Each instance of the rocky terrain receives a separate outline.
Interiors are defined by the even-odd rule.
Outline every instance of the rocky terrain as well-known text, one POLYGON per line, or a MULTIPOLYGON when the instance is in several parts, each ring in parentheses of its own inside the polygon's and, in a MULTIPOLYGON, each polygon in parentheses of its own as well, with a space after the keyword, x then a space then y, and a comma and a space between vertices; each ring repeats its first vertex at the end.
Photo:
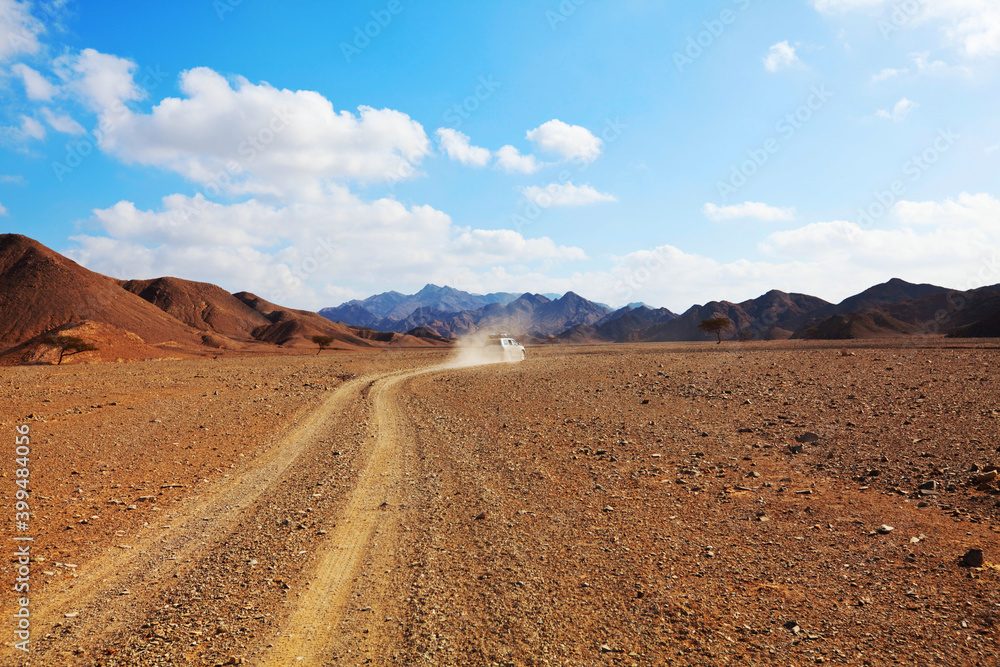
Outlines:
MULTIPOLYGON (((921 347, 886 341, 840 347, 807 342, 531 347, 525 363, 454 367, 443 350, 400 350, 236 359, 197 359, 0 369, 0 427, 10 434, 5 456, 12 459, 14 426, 31 426, 32 652, 16 653, 7 633, 0 662, 15 665, 277 664, 594 665, 994 665, 997 651, 1000 492, 994 466, 1000 464, 1000 404, 995 345, 927 338, 921 347)), ((14 505, 13 474, 5 465, 0 490, 5 508, 14 505)), ((3 523, 5 544, 16 533, 11 509, 3 523)), ((16 566, 6 557, 0 576, 11 583, 16 566)))

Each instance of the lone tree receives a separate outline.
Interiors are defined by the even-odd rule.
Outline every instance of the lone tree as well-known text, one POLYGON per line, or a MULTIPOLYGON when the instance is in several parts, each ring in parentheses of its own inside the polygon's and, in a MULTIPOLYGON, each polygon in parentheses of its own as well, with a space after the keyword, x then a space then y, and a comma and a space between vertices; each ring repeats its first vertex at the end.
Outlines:
POLYGON ((704 319, 698 326, 698 328, 707 333, 715 333, 718 338, 718 344, 721 344, 721 332, 726 329, 731 328, 733 325, 732 321, 726 317, 704 319))
POLYGON ((335 340, 333 337, 324 335, 316 335, 311 338, 312 342, 318 345, 319 349, 317 353, 317 356, 325 349, 329 347, 335 340))
POLYGON ((88 351, 96 351, 98 348, 94 345, 85 341, 79 337, 58 335, 50 335, 41 340, 42 344, 57 348, 60 352, 58 363, 57 365, 61 365, 64 357, 88 351))

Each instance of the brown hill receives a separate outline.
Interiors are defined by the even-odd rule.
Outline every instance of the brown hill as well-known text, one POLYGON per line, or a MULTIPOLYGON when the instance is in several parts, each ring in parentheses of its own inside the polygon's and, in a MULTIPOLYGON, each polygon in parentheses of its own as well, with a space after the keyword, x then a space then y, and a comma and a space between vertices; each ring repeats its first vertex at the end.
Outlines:
POLYGON ((88 270, 69 259, 24 236, 13 234, 0 235, 0 350, 13 347, 43 333, 71 322, 94 321, 136 334, 146 343, 157 344, 172 342, 183 348, 196 349, 201 346, 201 334, 122 287, 116 280, 88 270))
POLYGON ((132 361, 163 358, 174 358, 191 356, 183 350, 174 348, 169 345, 151 346, 137 335, 106 323, 87 321, 70 323, 45 332, 7 350, 0 354, 0 366, 31 364, 55 364, 59 358, 59 348, 43 343, 43 339, 51 334, 75 337, 95 346, 96 350, 77 353, 64 357, 62 364, 92 363, 98 361, 132 361))
POLYGON ((999 311, 983 319, 958 329, 949 336, 951 337, 990 338, 1000 338, 1000 311, 999 311))
POLYGON ((901 321, 878 310, 869 310, 859 313, 851 313, 836 315, 811 328, 795 335, 800 338, 833 340, 888 337, 919 333, 919 326, 901 321))
POLYGON ((339 323, 333 322, 314 312, 285 308, 267 301, 249 292, 239 292, 234 297, 265 318, 266 322, 251 332, 253 339, 283 346, 313 346, 310 337, 317 335, 331 336, 336 341, 329 347, 333 349, 350 349, 370 347, 378 347, 377 341, 370 341, 357 335, 351 328, 339 323))
POLYGON ((198 330, 215 333, 236 340, 248 341, 253 340, 253 331, 272 324, 264 315, 223 289, 213 284, 190 281, 171 277, 163 277, 150 280, 130 280, 121 282, 123 287, 180 321, 198 330))

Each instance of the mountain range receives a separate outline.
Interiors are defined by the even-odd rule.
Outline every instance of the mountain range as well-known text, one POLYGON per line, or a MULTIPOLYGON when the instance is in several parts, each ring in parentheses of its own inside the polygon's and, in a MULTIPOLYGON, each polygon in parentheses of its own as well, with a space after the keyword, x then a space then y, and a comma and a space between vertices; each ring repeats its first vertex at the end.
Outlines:
POLYGON ((321 315, 354 326, 365 326, 386 331, 432 333, 443 338, 453 338, 480 330, 500 330, 536 341, 553 339, 568 342, 647 342, 711 340, 698 326, 703 320, 724 317, 734 325, 722 333, 723 339, 765 340, 870 338, 919 334, 941 334, 986 337, 1000 336, 1000 285, 962 291, 926 284, 914 284, 895 278, 834 304, 814 296, 773 290, 757 298, 737 303, 718 301, 693 306, 681 314, 636 303, 614 311, 570 292, 560 297, 526 293, 519 296, 503 293, 478 296, 450 288, 428 285, 412 297, 393 292, 320 310, 321 315), (454 304, 472 304, 471 308, 454 309, 454 304))
POLYGON ((397 334, 375 335, 369 330, 336 323, 313 312, 285 308, 247 292, 231 294, 214 285, 169 277, 146 280, 117 280, 91 271, 24 235, 2 234, 0 238, 0 364, 45 360, 51 351, 40 341, 54 333, 82 338, 98 345, 99 351, 86 358, 115 359, 140 359, 182 355, 218 354, 227 351, 268 351, 277 348, 316 348, 310 337, 320 335, 332 338, 331 349, 360 349, 390 346, 421 346, 442 344, 439 340, 397 334))
POLYGON ((55 333, 78 337, 97 345, 99 351, 80 354, 81 359, 143 359, 172 356, 270 352, 280 349, 317 349, 311 337, 328 336, 334 349, 369 349, 447 345, 454 338, 476 331, 513 333, 528 342, 615 342, 700 341, 713 339, 698 327, 703 320, 724 317, 734 325, 722 333, 722 338, 751 340, 868 338, 925 334, 973 337, 1000 337, 1000 284, 964 291, 893 279, 834 304, 812 296, 773 290, 757 298, 741 302, 715 301, 692 307, 680 314, 638 303, 615 310, 569 291, 565 295, 496 293, 479 296, 449 287, 428 285, 413 296, 390 292, 315 312, 287 308, 247 292, 230 293, 215 285, 171 277, 137 280, 119 280, 95 273, 25 236, 0 234, 0 364, 46 362, 53 351, 41 341, 55 333))

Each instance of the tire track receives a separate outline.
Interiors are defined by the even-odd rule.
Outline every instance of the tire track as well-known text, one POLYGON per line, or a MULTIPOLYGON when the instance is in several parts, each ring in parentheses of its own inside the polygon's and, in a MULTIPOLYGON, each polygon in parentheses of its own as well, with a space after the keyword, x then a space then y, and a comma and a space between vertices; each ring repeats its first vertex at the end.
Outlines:
MULTIPOLYGON (((317 434, 330 418, 363 397, 361 392, 377 380, 399 374, 393 372, 354 379, 342 385, 294 426, 292 430, 258 459, 244 466, 241 473, 218 482, 178 508, 166 527, 150 528, 139 536, 123 539, 131 549, 121 549, 111 545, 97 560, 81 564, 79 577, 64 589, 47 591, 33 615, 33 626, 50 630, 58 622, 66 623, 65 613, 72 611, 77 614, 70 627, 63 629, 61 644, 65 644, 68 632, 82 642, 91 643, 112 635, 144 612, 144 605, 118 594, 133 584, 143 588, 142 600, 156 599, 158 592, 166 588, 174 575, 197 561, 233 532, 242 512, 250 507, 282 480, 299 458, 317 439, 317 434)), ((38 650, 43 657, 47 648, 43 645, 38 650)))
POLYGON ((274 640, 272 648, 262 656, 259 665, 303 665, 326 664, 328 651, 338 643, 338 629, 345 617, 353 582, 372 547, 376 533, 387 534, 400 519, 395 513, 383 510, 386 506, 398 505, 402 491, 400 483, 404 476, 403 437, 403 417, 395 398, 401 384, 414 377, 445 368, 438 366, 409 372, 378 381, 370 393, 375 417, 376 443, 347 504, 338 518, 335 530, 328 536, 324 553, 320 556, 318 564, 310 574, 310 587, 298 601, 279 637, 274 640))

